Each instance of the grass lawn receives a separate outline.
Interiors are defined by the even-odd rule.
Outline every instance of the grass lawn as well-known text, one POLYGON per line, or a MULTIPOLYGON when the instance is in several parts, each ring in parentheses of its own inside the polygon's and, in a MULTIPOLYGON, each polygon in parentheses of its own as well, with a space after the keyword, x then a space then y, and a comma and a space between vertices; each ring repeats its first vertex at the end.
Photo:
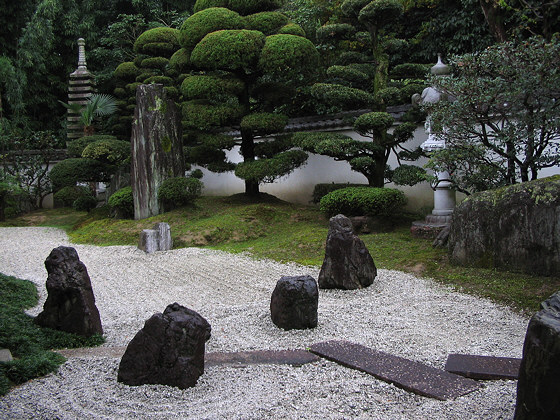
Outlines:
MULTIPOLYGON (((41 210, 9 221, 0 226, 55 226, 66 230, 74 243, 102 245, 137 245, 141 229, 152 228, 156 222, 166 222, 170 224, 175 247, 197 246, 237 253, 248 252, 259 258, 267 258, 283 262, 291 261, 302 264, 320 266, 324 256, 325 241, 328 229, 328 219, 315 207, 287 203, 268 195, 259 202, 251 202, 241 194, 228 197, 203 197, 197 200, 196 205, 182 208, 143 220, 118 220, 109 218, 105 209, 97 209, 89 214, 77 212, 70 209, 41 210)), ((378 268, 400 270, 431 278, 465 292, 486 297, 527 313, 538 311, 539 304, 560 288, 560 277, 539 277, 526 274, 472 267, 461 267, 450 264, 445 250, 432 248, 430 240, 414 238, 410 235, 410 224, 418 216, 406 215, 396 220, 396 228, 390 232, 361 235, 378 268)))

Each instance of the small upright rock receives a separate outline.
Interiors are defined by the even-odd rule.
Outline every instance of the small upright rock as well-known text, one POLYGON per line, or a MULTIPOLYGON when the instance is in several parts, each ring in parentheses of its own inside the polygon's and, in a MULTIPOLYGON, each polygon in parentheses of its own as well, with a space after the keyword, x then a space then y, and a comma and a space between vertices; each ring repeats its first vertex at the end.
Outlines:
POLYGON ((318 298, 318 290, 316 281, 311 276, 299 276, 293 277, 283 276, 278 282, 272 294, 270 306, 272 320, 274 324, 285 330, 314 328, 317 326, 318 298))
POLYGON ((163 313, 157 313, 147 320, 144 326, 129 343, 120 363, 117 380, 128 385, 159 384, 173 386, 183 389, 194 386, 204 371, 205 342, 211 337, 211 325, 200 315, 194 311, 175 303, 168 306, 163 313))
POLYGON ((363 241, 354 234, 351 221, 343 215, 340 214, 330 219, 329 230, 326 243, 325 258, 318 279, 319 287, 325 289, 331 288, 346 289, 357 289, 366 287, 372 284, 377 274, 377 271, 373 260, 363 241))
POLYGON ((517 400, 514 420, 521 420, 560 419, 560 387, 558 383, 560 376, 560 291, 541 304, 542 309, 533 316, 529 323, 525 339, 517 387, 517 400))
POLYGON ((99 313, 95 301, 90 279, 85 266, 80 260, 75 248, 61 246, 52 250, 45 263, 48 274, 46 285, 48 295, 42 312, 35 318, 35 322, 41 326, 86 336, 103 333, 99 313))
POLYGON ((138 248, 148 253, 152 253, 158 251, 166 251, 172 249, 173 244, 169 224, 165 223, 157 223, 153 229, 146 229, 141 232, 139 244, 138 248))

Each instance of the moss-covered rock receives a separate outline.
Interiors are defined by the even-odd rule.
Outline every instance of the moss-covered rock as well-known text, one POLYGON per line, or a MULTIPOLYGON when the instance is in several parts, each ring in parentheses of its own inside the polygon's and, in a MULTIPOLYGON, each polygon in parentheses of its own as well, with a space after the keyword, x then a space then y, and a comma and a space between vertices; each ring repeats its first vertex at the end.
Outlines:
POLYGON ((265 35, 259 31, 241 30, 221 30, 206 35, 197 45, 194 49, 191 55, 191 60, 194 65, 202 69, 215 70, 228 70, 233 71, 244 70, 248 71, 254 68, 258 61, 263 47, 265 44, 265 35))
POLYGON ((198 12, 189 17, 183 24, 180 30, 180 39, 181 47, 185 49, 191 50, 209 33, 219 30, 236 29, 245 29, 245 21, 238 13, 223 7, 213 7, 198 12))
POLYGON ((560 175, 473 194, 466 199, 454 210, 449 237, 449 252, 453 261, 462 265, 469 265, 504 268, 535 274, 556 276, 560 275, 560 175))

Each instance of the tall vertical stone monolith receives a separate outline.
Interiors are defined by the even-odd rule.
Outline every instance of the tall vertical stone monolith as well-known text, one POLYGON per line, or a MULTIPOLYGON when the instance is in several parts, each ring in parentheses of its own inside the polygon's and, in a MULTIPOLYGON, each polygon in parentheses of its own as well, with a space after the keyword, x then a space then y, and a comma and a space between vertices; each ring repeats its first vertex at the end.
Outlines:
POLYGON ((136 96, 137 103, 132 128, 131 146, 132 148, 131 177, 134 205, 134 215, 137 220, 160 214, 161 210, 157 197, 158 190, 165 179, 173 177, 183 176, 185 172, 182 147, 182 130, 179 111, 174 102, 167 98, 163 85, 159 84, 138 85, 136 96))

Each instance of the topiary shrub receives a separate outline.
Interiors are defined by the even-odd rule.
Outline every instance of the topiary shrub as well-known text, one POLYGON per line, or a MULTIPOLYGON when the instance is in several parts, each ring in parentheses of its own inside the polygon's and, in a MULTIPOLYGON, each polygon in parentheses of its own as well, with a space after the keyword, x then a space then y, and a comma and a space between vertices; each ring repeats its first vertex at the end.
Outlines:
POLYGON ((355 68, 348 66, 343 66, 335 65, 327 68, 327 76, 340 79, 347 81, 351 83, 365 86, 369 82, 370 78, 369 75, 355 68))
POLYGON ((150 55, 157 56, 165 57, 169 57, 177 50, 178 46, 176 43, 164 42, 154 42, 150 43, 144 44, 143 48, 143 52, 150 55))
POLYGON ((221 78, 213 76, 197 75, 185 77, 181 85, 181 91, 186 100, 197 99, 210 99, 218 96, 232 94, 237 94, 242 92, 244 87, 243 82, 238 79, 232 78, 221 78))
POLYGON ((69 158, 55 164, 49 173, 49 177, 52 183, 55 192, 66 186, 74 186, 78 182, 89 182, 93 181, 104 182, 109 180, 109 176, 112 171, 107 165, 99 161, 93 159, 79 158, 69 158))
POLYGON ((430 65, 414 63, 405 63, 394 66, 391 70, 391 77, 394 79, 424 79, 428 76, 430 69, 430 65))
POLYGON ((205 104, 200 104, 192 102, 186 102, 188 103, 183 103, 182 108, 183 117, 186 121, 187 128, 192 128, 202 130, 209 129, 222 126, 232 122, 242 115, 242 110, 240 106, 220 105, 213 106, 205 104))
POLYGON ((278 34, 289 34, 304 37, 306 37, 306 34, 304 30, 300 25, 293 23, 288 23, 288 24, 282 27, 278 30, 278 34))
POLYGON ((271 11, 279 9, 283 6, 283 0, 228 0, 228 8, 235 11, 244 16, 255 13, 265 11, 271 11))
POLYGON ((320 202, 320 210, 324 212, 330 217, 339 214, 343 214, 347 216, 390 216, 399 211, 406 202, 405 194, 399 190, 388 188, 358 187, 351 187, 334 191, 324 196, 320 202))
POLYGON ((203 184, 199 179, 192 177, 189 178, 179 177, 165 179, 158 190, 158 199, 163 205, 166 211, 171 210, 171 209, 193 203, 195 199, 201 195, 203 184))
POLYGON ((84 196, 77 198, 72 204, 73 209, 77 211, 84 211, 88 212, 97 207, 97 203, 98 203, 96 198, 92 196, 84 196))
POLYGON ((174 53, 171 57, 169 61, 169 68, 174 71, 178 73, 183 73, 187 71, 190 65, 190 55, 191 51, 184 48, 181 48, 174 53))
POLYGON ((313 190, 312 197, 312 201, 314 204, 318 204, 324 196, 333 191, 345 188, 354 187, 368 187, 364 184, 337 183, 321 183, 315 185, 313 190))
POLYGON ((124 62, 117 66, 114 72, 115 77, 124 81, 134 81, 136 77, 140 73, 140 69, 132 62, 124 62))
POLYGON ((134 206, 132 189, 131 185, 118 190, 109 197, 108 204, 115 218, 134 218, 134 206))
POLYGON ((126 162, 130 158, 131 152, 131 146, 130 142, 115 139, 106 139, 98 140, 88 144, 84 149, 82 153, 83 158, 95 159, 113 165, 120 165, 126 162))
POLYGON ((394 122, 394 118, 389 114, 385 112, 371 112, 364 114, 360 115, 354 122, 354 129, 361 135, 365 136, 371 133, 375 136, 380 135, 384 133, 392 126, 394 122))
POLYGON ((378 91, 376 94, 376 99, 380 102, 384 103, 385 105, 392 106, 402 104, 402 96, 401 92, 398 88, 394 87, 388 87, 378 91))
POLYGON ((312 96, 319 100, 324 102, 344 105, 346 107, 358 109, 364 107, 377 103, 373 95, 363 90, 349 87, 338 84, 333 84, 317 83, 312 86, 311 92, 312 96))
POLYGON ((151 76, 144 81, 144 84, 162 84, 169 87, 173 85, 174 83, 173 79, 169 77, 165 76, 151 76))
POLYGON ((285 34, 267 36, 258 63, 259 69, 268 74, 285 78, 298 77, 302 75, 312 75, 316 72, 319 61, 319 55, 313 43, 309 40, 300 36, 285 34))
POLYGON ((142 33, 137 39, 134 44, 134 53, 153 54, 147 50, 152 50, 151 46, 146 48, 146 44, 159 43, 165 43, 172 44, 174 48, 171 53, 179 48, 179 31, 180 30, 168 27, 156 27, 148 30, 142 33))
POLYGON ((276 34, 280 28, 286 25, 289 21, 287 16, 282 13, 278 12, 262 12, 254 14, 245 17, 246 24, 248 29, 253 30, 258 30, 266 35, 276 34))
POLYGON ((308 157, 307 153, 299 150, 289 150, 275 155, 274 157, 266 159, 260 159, 252 161, 247 161, 239 163, 235 170, 235 175, 240 178, 249 181, 253 181, 259 183, 271 183, 280 178, 287 175, 300 166, 305 163, 308 157))
POLYGON ((168 65, 169 61, 169 59, 162 57, 150 57, 143 60, 142 59, 141 67, 143 68, 154 69, 158 69, 163 70, 168 65))
POLYGON ((375 0, 377 1, 372 1, 360 10, 358 17, 359 21, 365 24, 381 25, 387 22, 393 21, 401 16, 404 10, 401 0, 375 0))
POLYGON ((317 29, 316 34, 317 39, 321 40, 338 39, 343 39, 351 37, 354 33, 355 29, 351 24, 332 24, 323 26, 317 29))
POLYGON ((391 181, 397 185, 402 185, 413 186, 423 181, 427 181, 427 175, 426 171, 422 168, 417 166, 403 164, 398 167, 393 171, 391 181))
POLYGON ((57 204, 66 207, 72 206, 75 201, 79 198, 86 197, 93 197, 91 190, 87 187, 83 186, 78 186, 74 185, 64 187, 55 193, 53 197, 57 204))
POLYGON ((246 130, 250 130, 259 135, 278 133, 283 131, 288 121, 288 117, 282 114, 266 113, 255 113, 244 116, 241 121, 240 128, 246 130))
POLYGON ((82 157, 82 154, 85 148, 90 144, 97 141, 108 140, 108 141, 117 140, 116 136, 106 135, 94 135, 90 136, 86 136, 70 141, 67 145, 67 153, 69 157, 73 157, 77 158, 82 157))
POLYGON ((196 13, 209 8, 216 7, 226 8, 228 5, 228 0, 197 0, 192 10, 196 13))
POLYGON ((191 63, 199 68, 213 70, 219 69, 235 71, 242 70, 253 70, 258 61, 261 51, 265 43, 265 36, 262 32, 246 30, 222 30, 210 33, 203 38, 196 46, 191 55, 191 63))
POLYGON ((245 29, 245 20, 236 12, 223 7, 213 7, 197 12, 185 20, 180 30, 180 42, 183 49, 191 50, 208 34, 219 30, 236 29, 245 29))

